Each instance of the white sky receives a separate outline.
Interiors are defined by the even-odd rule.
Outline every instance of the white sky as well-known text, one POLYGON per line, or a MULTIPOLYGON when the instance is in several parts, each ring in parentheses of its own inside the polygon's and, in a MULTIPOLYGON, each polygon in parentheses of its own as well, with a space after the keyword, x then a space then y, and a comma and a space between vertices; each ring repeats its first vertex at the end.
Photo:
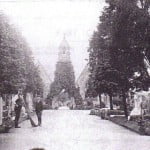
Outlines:
POLYGON ((35 60, 36 58, 44 66, 51 79, 53 79, 53 75, 55 70, 55 65, 58 58, 57 53, 58 55, 58 48, 65 33, 66 38, 71 48, 71 56, 76 78, 79 76, 84 67, 87 62, 84 60, 89 57, 87 51, 89 40, 99 21, 99 16, 105 4, 103 0, 45 0, 37 1, 33 0, 9 1, 3 0, 5 1, 0 1, 0 10, 9 16, 11 21, 17 26, 24 36, 32 49, 35 60))

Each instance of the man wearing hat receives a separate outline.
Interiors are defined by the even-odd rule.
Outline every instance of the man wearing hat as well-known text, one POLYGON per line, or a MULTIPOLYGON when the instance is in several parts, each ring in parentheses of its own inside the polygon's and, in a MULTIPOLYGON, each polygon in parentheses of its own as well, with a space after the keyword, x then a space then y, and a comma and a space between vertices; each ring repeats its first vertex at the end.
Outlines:
POLYGON ((41 126, 42 120, 42 114, 43 108, 42 97, 41 99, 40 95, 38 95, 35 100, 35 110, 38 120, 38 125, 41 126))
POLYGON ((20 126, 18 126, 18 123, 20 116, 23 103, 23 98, 22 100, 21 94, 18 94, 18 98, 15 102, 15 109, 14 107, 15 113, 15 128, 20 128, 20 126))

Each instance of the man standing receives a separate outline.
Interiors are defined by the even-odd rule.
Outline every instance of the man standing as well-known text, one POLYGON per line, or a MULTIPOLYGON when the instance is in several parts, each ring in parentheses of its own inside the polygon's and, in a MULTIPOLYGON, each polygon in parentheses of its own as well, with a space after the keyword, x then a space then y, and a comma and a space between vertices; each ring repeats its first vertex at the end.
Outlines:
POLYGON ((21 96, 22 95, 18 94, 18 98, 15 102, 15 109, 14 107, 15 113, 15 128, 20 128, 20 126, 18 126, 18 122, 20 117, 22 106, 23 101, 21 96))
POLYGON ((42 100, 40 96, 38 96, 35 101, 35 110, 38 120, 38 125, 41 126, 42 120, 42 115, 43 107, 42 100))

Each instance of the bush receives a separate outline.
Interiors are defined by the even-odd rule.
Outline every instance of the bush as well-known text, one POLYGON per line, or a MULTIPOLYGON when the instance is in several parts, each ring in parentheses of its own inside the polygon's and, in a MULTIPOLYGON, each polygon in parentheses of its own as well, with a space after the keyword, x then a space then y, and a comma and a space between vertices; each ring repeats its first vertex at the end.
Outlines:
POLYGON ((44 104, 43 107, 44 110, 47 110, 52 109, 51 106, 47 105, 49 104, 44 104))
POLYGON ((91 110, 92 108, 92 106, 83 106, 83 110, 91 110))
MULTIPOLYGON (((138 122, 141 118, 141 115, 136 115, 134 116, 130 116, 130 121, 134 121, 138 122)), ((144 115, 143 118, 145 120, 149 120, 150 122, 150 115, 144 115)))
POLYGON ((124 115, 124 111, 118 110, 108 110, 108 112, 107 112, 109 116, 112 115, 124 115))
POLYGON ((91 108, 90 115, 95 115, 95 111, 96 110, 92 109, 91 108))
POLYGON ((132 121, 139 122, 139 121, 141 117, 142 116, 137 115, 135 116, 130 116, 130 121, 132 121))
POLYGON ((81 105, 75 105, 77 106, 73 109, 78 110, 83 110, 83 106, 81 105))
POLYGON ((1 127, 2 130, 4 130, 0 132, 8 132, 10 128, 12 128, 14 125, 14 121, 10 118, 12 117, 7 117, 3 119, 3 123, 1 127))
POLYGON ((111 116, 109 115, 124 115, 124 112, 120 110, 111 110, 107 108, 104 108, 100 109, 100 115, 102 119, 107 119, 111 116))
POLYGON ((100 113, 100 110, 98 109, 91 109, 90 114, 91 115, 98 115, 99 117, 100 113))
POLYGON ((95 108, 93 109, 91 109, 90 115, 97 115, 101 117, 101 119, 108 119, 110 115, 124 115, 124 111, 118 110, 111 110, 107 108, 101 108, 103 109, 95 108))
POLYGON ((140 134, 145 135, 150 135, 150 115, 143 116, 143 118, 142 120, 140 115, 137 116, 131 116, 130 121, 133 121, 138 123, 139 129, 140 134))

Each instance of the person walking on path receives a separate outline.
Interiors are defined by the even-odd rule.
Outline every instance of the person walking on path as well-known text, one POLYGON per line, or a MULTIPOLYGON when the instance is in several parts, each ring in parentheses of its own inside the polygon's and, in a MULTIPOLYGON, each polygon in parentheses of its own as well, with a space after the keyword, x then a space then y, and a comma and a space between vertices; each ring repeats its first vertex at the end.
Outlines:
POLYGON ((42 117, 43 105, 42 100, 40 96, 38 96, 35 100, 35 110, 38 120, 38 126, 41 126, 42 122, 42 117))
POLYGON ((15 102, 15 109, 14 107, 15 113, 15 128, 20 128, 20 126, 18 126, 18 123, 20 116, 23 103, 23 100, 20 94, 18 94, 18 98, 15 102))

